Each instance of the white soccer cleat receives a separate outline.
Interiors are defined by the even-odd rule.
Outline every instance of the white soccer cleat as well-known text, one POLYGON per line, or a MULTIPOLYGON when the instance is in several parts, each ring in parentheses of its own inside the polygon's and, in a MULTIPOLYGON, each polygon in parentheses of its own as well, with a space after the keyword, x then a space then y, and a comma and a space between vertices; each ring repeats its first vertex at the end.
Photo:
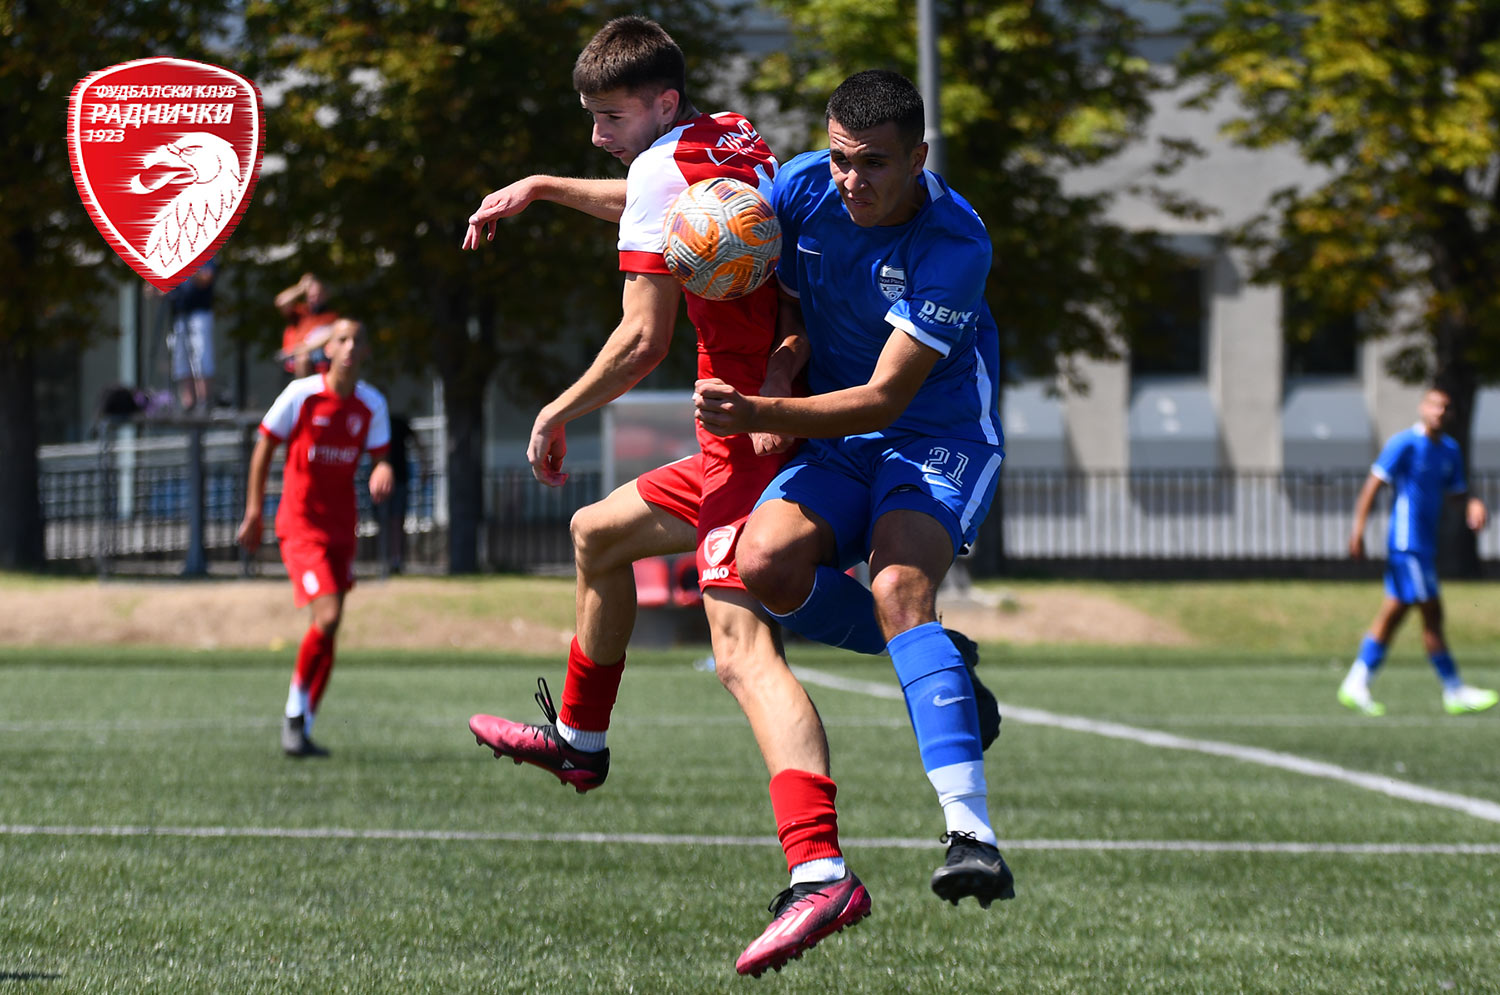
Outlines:
POLYGON ((1338 691, 1338 699, 1341 704, 1364 715, 1374 717, 1384 716, 1386 709, 1383 704, 1374 700, 1367 684, 1361 681, 1346 679, 1341 685, 1338 691))
POLYGON ((1463 685, 1456 690, 1443 692, 1443 705, 1448 714, 1457 715, 1470 714, 1485 711, 1500 702, 1500 695, 1496 691, 1463 685))

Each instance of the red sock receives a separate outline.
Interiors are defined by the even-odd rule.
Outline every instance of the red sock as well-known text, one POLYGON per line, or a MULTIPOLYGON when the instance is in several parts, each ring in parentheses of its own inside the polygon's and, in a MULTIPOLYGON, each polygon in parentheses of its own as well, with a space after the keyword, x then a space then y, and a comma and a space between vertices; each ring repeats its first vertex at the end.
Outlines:
POLYGON ((308 711, 315 713, 326 688, 333 665, 335 637, 311 626, 308 634, 317 633, 317 650, 306 687, 308 694, 308 711))
POLYGON ((780 840, 788 862, 788 869, 814 859, 842 857, 838 841, 837 817, 834 801, 837 787, 830 778, 809 771, 786 769, 771 778, 769 791, 780 840))
POLYGON ((609 727, 611 714, 616 700, 625 660, 623 655, 617 663, 609 665, 597 664, 584 654, 575 636, 571 644, 567 670, 558 717, 558 722, 581 731, 606 731, 609 727))
POLYGON ((293 681, 298 690, 308 691, 320 666, 320 660, 324 653, 325 634, 314 625, 310 625, 300 645, 296 662, 293 681))

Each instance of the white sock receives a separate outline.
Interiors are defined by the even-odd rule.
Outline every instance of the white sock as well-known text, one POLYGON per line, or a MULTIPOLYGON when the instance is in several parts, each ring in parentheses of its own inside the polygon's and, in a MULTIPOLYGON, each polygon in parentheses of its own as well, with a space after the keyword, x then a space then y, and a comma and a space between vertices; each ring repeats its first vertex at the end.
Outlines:
POLYGON ((311 711, 307 711, 302 714, 304 719, 303 726, 304 735, 310 735, 313 727, 315 717, 315 713, 311 711))
POLYGON ((987 808, 987 788, 982 761, 969 761, 937 768, 926 773, 936 792, 943 811, 947 831, 969 833, 982 843, 997 844, 997 838, 990 824, 987 808))
POLYGON ((598 752, 606 748, 607 742, 607 730, 601 731, 588 731, 575 729, 557 720, 554 724, 560 737, 569 745, 577 750, 585 752, 598 752))
POLYGON ((832 882, 841 879, 846 873, 845 863, 842 857, 820 858, 803 862, 791 868, 791 884, 832 882))
POLYGON ((308 709, 308 691, 301 689, 293 682, 290 686, 284 714, 288 718, 293 718, 299 716, 306 716, 308 709))
POLYGON ((1355 659, 1344 681, 1344 685, 1368 687, 1370 678, 1370 669, 1363 660, 1355 659))

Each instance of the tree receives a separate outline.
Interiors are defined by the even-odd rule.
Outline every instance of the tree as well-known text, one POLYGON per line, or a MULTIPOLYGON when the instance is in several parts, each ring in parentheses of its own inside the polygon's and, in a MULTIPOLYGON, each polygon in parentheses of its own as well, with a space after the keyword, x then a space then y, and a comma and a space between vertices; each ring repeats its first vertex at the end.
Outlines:
MULTIPOLYGON (((262 87, 277 97, 269 112, 267 153, 284 161, 284 168, 266 168, 244 224, 260 247, 291 245, 296 252, 281 265, 287 284, 308 268, 332 278, 349 310, 365 320, 376 334, 377 355, 410 371, 434 367, 444 383, 450 480, 450 570, 463 573, 477 568, 476 542, 483 511, 483 395, 492 380, 525 404, 548 397, 578 372, 617 316, 620 282, 616 272, 612 227, 545 203, 502 225, 495 242, 472 254, 459 250, 466 219, 486 193, 530 173, 606 175, 605 155, 588 144, 587 123, 571 85, 571 67, 580 48, 621 5, 567 0, 542 4, 519 0, 374 0, 335 5, 316 0, 258 0, 247 6, 247 37, 262 87)), ((655 12, 699 66, 711 58, 708 13, 684 1, 655 4, 655 12)))
MULTIPOLYGON (((942 127, 946 150, 945 178, 974 205, 990 232, 995 254, 987 294, 1001 321, 1003 354, 1012 368, 1040 378, 1060 373, 1075 389, 1087 388, 1072 361, 1079 356, 1118 358, 1132 331, 1128 317, 1150 298, 1153 284, 1165 271, 1170 258, 1153 233, 1131 231, 1107 220, 1112 200, 1121 190, 1082 194, 1067 190, 1062 179, 1069 169, 1099 164, 1141 138, 1151 110, 1150 96, 1162 86, 1146 61, 1133 52, 1141 27, 1117 5, 1101 0, 1065 0, 1043 4, 1025 0, 938 0, 942 127)), ((766 60, 757 85, 816 117, 809 142, 826 147, 822 111, 830 92, 845 76, 865 68, 891 68, 916 79, 917 43, 912 4, 895 0, 768 0, 792 25, 793 45, 766 60)), ((1169 174, 1191 146, 1169 141, 1154 168, 1155 177, 1169 174)), ((1150 186, 1137 187, 1174 213, 1198 214, 1196 206, 1150 186)))
MULTIPOLYGON (((1278 190, 1265 210, 1235 234, 1255 255, 1255 280, 1283 285, 1309 305, 1300 316, 1308 324, 1357 313, 1369 335, 1414 335, 1421 341, 1395 353, 1390 372, 1408 382, 1434 382, 1449 391, 1454 407, 1452 431, 1468 458, 1475 394, 1481 382, 1500 376, 1500 228, 1500 7, 1484 0, 1227 0, 1192 15, 1194 42, 1186 50, 1181 69, 1199 86, 1194 101, 1203 106, 1231 88, 1243 108, 1224 126, 1229 138, 1251 149, 1290 144, 1326 177, 1321 182, 1278 190)), ((1459 563, 1477 566, 1473 536, 1468 533, 1459 563)))
POLYGON ((0 568, 38 568, 44 562, 44 530, 38 484, 35 360, 44 350, 77 346, 102 331, 98 302, 119 282, 138 279, 106 246, 90 221, 72 181, 65 127, 68 99, 74 84, 90 73, 124 61, 163 54, 216 61, 207 47, 228 4, 225 0, 165 0, 161 2, 89 0, 0 0, 0 134, 4 134, 9 153, 0 160, 0 272, 5 272, 6 290, 0 297, 0 529, 0 568))
MULTIPOLYGON (((1073 390, 1088 389, 1075 362, 1080 356, 1117 360, 1138 334, 1137 316, 1151 301, 1174 258, 1154 233, 1127 230, 1107 218, 1114 197, 1123 192, 1145 193, 1172 215, 1202 216, 1200 207, 1153 185, 1195 150, 1186 142, 1164 141, 1148 183, 1085 194, 1066 189, 1063 180, 1068 170, 1102 163, 1141 138, 1151 111, 1150 97, 1164 84, 1134 49, 1141 29, 1134 18, 1106 0, 935 0, 939 25, 942 130, 946 150, 945 178, 973 204, 989 230, 995 255, 986 293, 999 322, 1007 378, 1060 376, 1073 390)), ((813 111, 812 145, 826 146, 822 111, 833 88, 852 71, 888 67, 916 79, 917 43, 912 4, 897 0, 769 0, 792 25, 794 44, 769 58, 758 84, 788 104, 813 111)), ((994 571, 1003 557, 999 494, 976 552, 976 570, 994 571)))

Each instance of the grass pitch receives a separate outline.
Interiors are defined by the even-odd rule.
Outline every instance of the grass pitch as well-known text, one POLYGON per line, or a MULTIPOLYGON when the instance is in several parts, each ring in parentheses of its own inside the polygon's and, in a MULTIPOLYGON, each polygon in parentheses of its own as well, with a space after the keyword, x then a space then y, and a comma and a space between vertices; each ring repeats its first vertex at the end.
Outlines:
MULTIPOLYGON (((615 767, 605 788, 581 797, 538 770, 495 761, 468 736, 465 719, 476 709, 529 718, 537 673, 561 690, 560 660, 345 653, 315 733, 335 754, 326 761, 288 761, 277 753, 278 714, 292 662, 287 654, 69 651, 0 654, 0 991, 49 993, 774 992, 1500 992, 1500 823, 1306 774, 1008 719, 987 763, 994 820, 1017 878, 1017 899, 983 910, 938 902, 926 882, 942 856, 940 818, 899 701, 809 685, 829 728, 847 857, 873 893, 873 917, 757 981, 735 976, 732 961, 765 924, 765 905, 784 883, 759 756, 733 701, 687 652, 633 653, 611 736, 615 767), (1436 843, 1478 847, 1468 852, 1407 852, 1436 843), (1282 844, 1344 844, 1304 852, 1282 844)), ((1022 650, 988 646, 981 672, 1006 704, 1267 749, 1500 804, 1500 714, 1453 720, 1440 712, 1436 682, 1421 660, 1393 659, 1377 688, 1391 715, 1370 721, 1341 710, 1332 696, 1344 666, 1323 656, 1222 651, 1022 650)), ((895 685, 887 664, 794 645, 794 661, 826 673, 895 685)), ((1459 661, 1474 684, 1500 684, 1500 658, 1469 650, 1459 661)))

